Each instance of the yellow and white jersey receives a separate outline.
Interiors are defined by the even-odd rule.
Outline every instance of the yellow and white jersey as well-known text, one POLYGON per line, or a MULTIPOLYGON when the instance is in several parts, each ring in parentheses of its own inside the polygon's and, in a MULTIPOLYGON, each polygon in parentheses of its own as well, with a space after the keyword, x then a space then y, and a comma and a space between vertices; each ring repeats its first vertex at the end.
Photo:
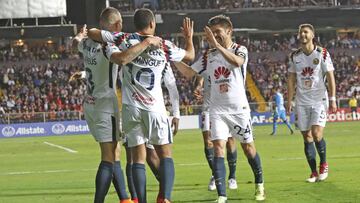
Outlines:
POLYGON ((83 54, 84 60, 85 71, 86 75, 85 75, 87 86, 87 98, 91 98, 94 102, 95 108, 99 111, 113 113, 117 110, 116 85, 116 81, 118 69, 118 66, 112 63, 108 60, 107 55, 114 52, 119 50, 117 48, 109 44, 102 44, 94 41, 88 38, 84 38, 78 45, 78 50, 83 54))
POLYGON ((330 56, 326 49, 316 46, 310 55, 306 55, 301 49, 299 49, 291 54, 288 71, 291 73, 296 73, 296 105, 311 105, 324 102, 327 103, 328 101, 328 96, 326 87, 325 83, 326 79, 326 73, 335 70, 330 56))
MULTIPOLYGON (((123 86, 122 90, 123 104, 125 104, 137 107, 147 111, 158 112, 162 113, 166 112, 161 85, 161 82, 165 71, 169 61, 181 61, 185 55, 185 50, 179 48, 171 42, 166 40, 163 40, 162 48, 156 49, 149 48, 142 53, 131 62, 123 66, 123 75, 122 82, 123 86)), ((149 36, 143 36, 137 33, 112 33, 105 31, 101 31, 102 35, 103 41, 114 43, 118 46, 121 51, 125 50, 139 43, 149 36)))
POLYGON ((203 76, 205 80, 209 78, 210 80, 210 114, 234 114, 246 112, 250 112, 249 106, 245 91, 246 69, 248 61, 248 52, 246 47, 233 43, 231 47, 227 49, 236 55, 243 57, 245 59, 244 63, 241 67, 237 67, 229 63, 218 50, 214 49, 206 51, 191 67, 198 73, 203 76))

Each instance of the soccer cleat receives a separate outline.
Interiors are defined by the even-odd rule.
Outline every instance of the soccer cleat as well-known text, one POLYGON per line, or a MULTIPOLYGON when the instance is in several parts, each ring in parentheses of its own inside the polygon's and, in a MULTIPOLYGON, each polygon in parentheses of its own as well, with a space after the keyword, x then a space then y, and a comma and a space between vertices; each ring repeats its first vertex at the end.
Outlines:
POLYGON ((216 202, 219 203, 227 203, 227 197, 223 196, 219 196, 216 202))
POLYGON ((208 190, 211 191, 217 190, 216 189, 215 178, 212 176, 210 179, 208 186, 208 190))
POLYGON ((322 163, 324 164, 320 164, 320 168, 319 173, 320 171, 318 178, 319 181, 324 181, 328 176, 328 164, 326 163, 322 163))
POLYGON ((264 183, 257 183, 259 184, 255 184, 255 200, 257 201, 261 201, 265 200, 266 196, 265 198, 265 194, 264 183))
POLYGON ((228 185, 229 189, 230 189, 234 190, 238 188, 236 179, 232 178, 231 177, 228 181, 228 185))
POLYGON ((290 131, 292 136, 294 133, 294 132, 291 128, 290 131))
POLYGON ((309 178, 306 179, 306 182, 313 183, 317 181, 319 176, 318 173, 319 172, 312 172, 312 173, 309 178))
POLYGON ((120 203, 134 203, 134 201, 130 199, 123 199, 125 200, 120 200, 120 203))
POLYGON ((139 203, 138 198, 134 198, 132 199, 133 203, 139 203))
POLYGON ((277 133, 273 132, 269 135, 277 135, 275 134, 277 133))

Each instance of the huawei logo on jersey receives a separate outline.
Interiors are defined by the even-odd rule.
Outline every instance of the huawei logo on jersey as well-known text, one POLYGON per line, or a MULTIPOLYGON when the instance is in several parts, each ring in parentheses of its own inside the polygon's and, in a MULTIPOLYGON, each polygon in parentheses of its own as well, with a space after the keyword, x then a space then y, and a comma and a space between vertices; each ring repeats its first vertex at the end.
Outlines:
POLYGON ((303 69, 301 75, 305 77, 306 76, 312 76, 314 72, 314 71, 311 67, 307 67, 303 69))
POLYGON ((224 77, 224 78, 228 78, 230 74, 230 70, 228 69, 223 66, 221 67, 219 67, 215 70, 214 75, 215 79, 219 79, 222 74, 224 77))

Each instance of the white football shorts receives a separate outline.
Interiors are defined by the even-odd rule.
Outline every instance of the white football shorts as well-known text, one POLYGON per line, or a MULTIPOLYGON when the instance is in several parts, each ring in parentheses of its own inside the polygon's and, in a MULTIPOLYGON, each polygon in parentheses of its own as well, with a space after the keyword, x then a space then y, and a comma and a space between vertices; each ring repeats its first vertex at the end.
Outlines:
POLYGON ((154 145, 162 145, 169 144, 173 142, 173 136, 169 122, 168 117, 166 113, 162 114, 157 112, 152 112, 148 111, 128 105, 123 104, 122 111, 122 128, 127 140, 128 147, 132 147, 140 145, 146 143, 154 145))
POLYGON ((250 113, 241 113, 237 114, 210 114, 210 121, 212 125, 211 128, 211 140, 228 140, 229 134, 231 135, 240 141, 240 143, 250 143, 254 141, 253 135, 252 131, 253 131, 251 122, 251 118, 250 113))
POLYGON ((295 120, 297 128, 301 131, 306 131, 311 129, 311 126, 316 125, 320 126, 325 127, 327 119, 327 105, 324 103, 318 103, 320 104, 312 105, 296 105, 295 114, 295 120))
POLYGON ((84 103, 84 114, 91 133, 96 141, 100 143, 108 142, 119 141, 121 140, 120 136, 119 125, 119 113, 114 113, 102 112, 96 109, 95 105, 86 103, 84 103))

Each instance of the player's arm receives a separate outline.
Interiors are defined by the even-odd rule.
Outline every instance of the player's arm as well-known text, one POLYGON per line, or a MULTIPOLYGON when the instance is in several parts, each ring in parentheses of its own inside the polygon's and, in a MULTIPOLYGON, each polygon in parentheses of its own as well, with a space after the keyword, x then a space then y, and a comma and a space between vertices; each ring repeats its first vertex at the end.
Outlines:
POLYGON ((95 41, 100 42, 107 42, 103 40, 102 35, 102 31, 96 28, 92 28, 88 30, 88 37, 95 41))
POLYGON ((328 82, 329 96, 329 111, 333 113, 337 111, 336 96, 336 86, 335 82, 334 71, 328 71, 326 74, 328 82))
POLYGON ((73 82, 81 79, 85 79, 86 78, 86 74, 85 71, 78 71, 76 72, 70 76, 69 81, 69 82, 73 82))
POLYGON ((194 60, 195 56, 195 51, 193 43, 193 30, 194 22, 187 17, 183 20, 183 25, 181 28, 182 33, 185 39, 185 51, 186 51, 183 61, 188 62, 190 62, 194 60))
POLYGON ((188 65, 183 62, 174 62, 175 67, 180 71, 183 76, 184 76, 189 80, 190 80, 195 76, 198 74, 188 65))
POLYGON ((173 118, 171 124, 172 129, 173 127, 173 133, 175 136, 178 130, 180 116, 179 103, 179 95, 178 90, 176 85, 176 81, 173 73, 171 67, 169 67, 165 74, 164 78, 164 82, 167 89, 168 89, 170 100, 172 107, 173 118))
POLYGON ((124 65, 129 63, 132 61, 143 52, 150 46, 159 47, 161 44, 161 38, 157 37, 148 37, 140 43, 137 44, 124 51, 116 52, 111 55, 110 60, 111 61, 119 65, 124 65))
POLYGON ((87 25, 85 24, 80 30, 78 34, 73 38, 72 43, 72 49, 75 50, 79 50, 78 47, 79 43, 85 38, 87 37, 87 25))
POLYGON ((229 63, 237 67, 241 67, 244 64, 246 56, 244 54, 240 54, 239 56, 231 52, 224 47, 219 44, 216 40, 211 30, 208 26, 205 26, 204 31, 205 31, 205 35, 210 46, 217 49, 229 63))
POLYGON ((204 83, 204 78, 201 76, 200 75, 196 75, 195 78, 195 87, 193 93, 193 94, 195 98, 195 99, 199 100, 204 96, 202 95, 204 83))
POLYGON ((296 73, 290 72, 289 71, 288 80, 288 87, 287 91, 288 90, 286 110, 288 114, 290 114, 292 110, 291 108, 292 106, 292 100, 294 96, 295 90, 296 77, 296 73))

